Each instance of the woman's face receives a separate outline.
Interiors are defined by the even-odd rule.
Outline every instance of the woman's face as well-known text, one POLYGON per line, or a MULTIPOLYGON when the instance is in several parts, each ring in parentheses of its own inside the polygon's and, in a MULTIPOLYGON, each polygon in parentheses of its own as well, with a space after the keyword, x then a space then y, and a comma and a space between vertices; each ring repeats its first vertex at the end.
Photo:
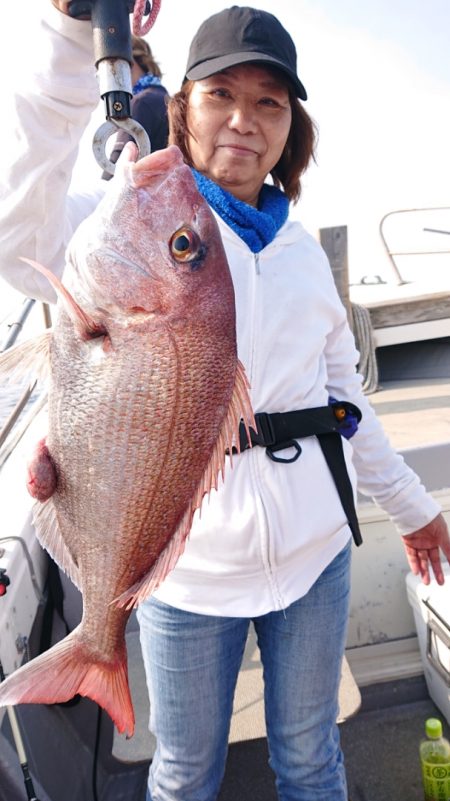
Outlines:
POLYGON ((241 200, 256 206, 260 190, 266 177, 280 159, 290 130, 292 114, 287 86, 272 70, 256 65, 239 65, 215 74, 193 84, 188 100, 187 119, 188 132, 187 142, 193 165, 199 171, 241 200))

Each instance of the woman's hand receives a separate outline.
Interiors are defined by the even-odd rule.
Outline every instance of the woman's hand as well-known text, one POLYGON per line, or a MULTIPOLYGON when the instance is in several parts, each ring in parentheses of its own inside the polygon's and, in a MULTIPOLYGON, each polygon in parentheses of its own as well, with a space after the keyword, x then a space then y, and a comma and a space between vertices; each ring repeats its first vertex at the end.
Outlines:
POLYGON ((428 524, 411 534, 402 536, 408 562, 414 575, 421 575, 423 583, 427 585, 430 583, 430 577, 429 564, 430 564, 438 584, 442 585, 445 581, 441 563, 440 548, 450 564, 450 538, 448 528, 443 516, 440 514, 428 524))
POLYGON ((52 0, 53 5, 59 10, 63 13, 69 15, 68 8, 70 0, 52 0))
MULTIPOLYGON (((53 5, 64 14, 69 15, 69 11, 68 8, 70 4, 70 0, 51 0, 53 5)), ((77 18, 84 20, 90 19, 89 15, 79 17, 77 18)))

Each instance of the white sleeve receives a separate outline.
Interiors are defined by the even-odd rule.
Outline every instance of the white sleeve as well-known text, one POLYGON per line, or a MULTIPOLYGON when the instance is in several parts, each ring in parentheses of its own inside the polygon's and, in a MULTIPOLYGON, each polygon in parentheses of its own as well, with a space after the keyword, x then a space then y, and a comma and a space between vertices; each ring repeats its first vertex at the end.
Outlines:
POLYGON ((55 296, 45 277, 18 259, 25 256, 40 262, 60 276, 63 270, 65 249, 73 231, 80 221, 92 211, 101 195, 100 183, 96 181, 92 196, 67 198, 73 168, 78 152, 79 139, 100 99, 94 65, 91 24, 73 19, 61 13, 49 3, 33 34, 33 50, 23 72, 14 81, 14 91, 4 99, 7 105, 2 114, 2 134, 5 144, 0 179, 0 275, 16 289, 31 297, 51 302, 55 302, 55 296))
POLYGON ((362 412, 362 419, 357 432, 350 440, 353 450, 353 461, 358 477, 358 487, 362 493, 374 499, 392 519, 401 534, 408 534, 427 524, 441 511, 441 507, 425 489, 419 478, 392 447, 368 399, 362 392, 362 378, 356 371, 359 355, 354 342, 354 338, 347 321, 346 312, 335 289, 330 287, 331 292, 335 291, 338 311, 338 322, 327 341, 326 354, 328 373, 328 390, 330 395, 340 400, 347 400, 356 404, 362 412))

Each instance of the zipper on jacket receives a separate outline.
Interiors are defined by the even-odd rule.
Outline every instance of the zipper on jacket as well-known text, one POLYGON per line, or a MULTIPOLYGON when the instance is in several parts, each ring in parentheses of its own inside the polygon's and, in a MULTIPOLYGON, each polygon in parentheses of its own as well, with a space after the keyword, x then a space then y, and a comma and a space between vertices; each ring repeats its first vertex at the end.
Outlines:
POLYGON ((248 318, 251 322, 250 338, 247 371, 248 378, 251 386, 254 380, 255 358, 255 344, 256 342, 255 329, 257 322, 257 309, 258 305, 257 301, 258 285, 257 277, 260 273, 259 260, 259 254, 253 254, 254 269, 253 274, 249 271, 249 290, 251 294, 249 298, 248 318))
MULTIPOLYGON (((251 460, 253 477, 253 481, 260 507, 257 513, 257 523, 261 557, 266 581, 274 603, 274 609, 279 611, 285 608, 285 607, 276 576, 272 565, 270 552, 271 538, 271 532, 269 522, 269 517, 264 500, 263 484, 260 478, 259 466, 258 462, 260 458, 268 458, 264 452, 260 453, 251 453, 251 460)), ((259 448, 255 448, 255 451, 263 450, 259 448)))
MULTIPOLYGON (((260 512, 258 515, 258 520, 259 538, 264 572, 273 600, 275 607, 280 610, 284 608, 283 601, 273 569, 271 562, 270 551, 270 543, 271 537, 270 533, 269 518, 264 500, 263 483, 260 477, 258 458, 261 454, 255 452, 251 454, 253 480, 260 504, 260 512)), ((255 334, 256 321, 258 302, 258 282, 253 283, 253 309, 252 309, 254 324, 252 332, 251 351, 252 354, 250 376, 249 377, 251 383, 254 376, 254 371, 257 360, 255 357, 255 350, 258 340, 255 334)), ((260 256, 258 252, 254 256, 255 275, 260 276, 260 256)), ((267 458, 265 452, 262 458, 267 458)), ((260 284, 259 291, 262 291, 260 284)))

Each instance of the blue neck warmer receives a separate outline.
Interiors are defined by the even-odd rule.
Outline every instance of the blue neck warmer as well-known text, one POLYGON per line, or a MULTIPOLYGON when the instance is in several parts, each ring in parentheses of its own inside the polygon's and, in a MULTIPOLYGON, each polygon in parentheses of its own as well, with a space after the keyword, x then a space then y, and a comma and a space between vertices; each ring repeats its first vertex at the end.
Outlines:
POLYGON ((133 95, 137 94, 150 86, 157 85, 161 85, 161 80, 157 77, 150 73, 147 73, 139 78, 137 82, 133 85, 132 91, 133 95))
POLYGON ((194 169, 192 171, 199 191, 209 204, 219 215, 246 244, 253 253, 258 253, 273 240, 276 234, 288 217, 289 201, 285 194, 276 187, 266 184, 262 187, 259 198, 259 208, 257 209, 236 198, 217 184, 194 169))

